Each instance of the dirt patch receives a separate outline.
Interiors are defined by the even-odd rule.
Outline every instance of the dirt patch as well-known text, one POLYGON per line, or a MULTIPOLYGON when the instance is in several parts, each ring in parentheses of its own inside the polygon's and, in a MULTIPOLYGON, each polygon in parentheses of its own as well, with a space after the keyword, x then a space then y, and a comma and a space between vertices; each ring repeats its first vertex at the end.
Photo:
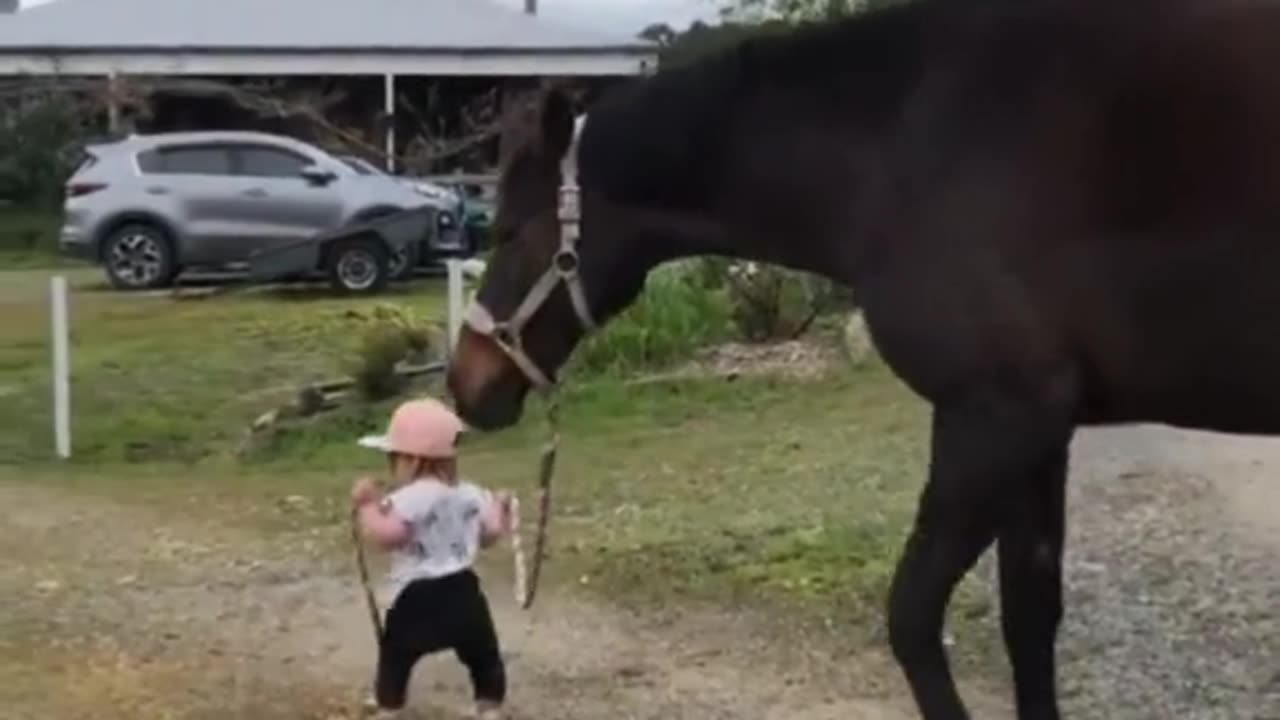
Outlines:
MULTIPOLYGON (((353 717, 371 671, 373 636, 354 577, 336 546, 305 532, 266 539, 215 525, 187 525, 147 510, 69 496, 53 490, 0 484, 0 506, 25 508, 0 520, 0 548, 8 558, 25 546, 27 562, 0 565, 0 589, 9 599, 0 628, 0 703, 16 718, 172 718, 182 720, 232 716, 269 720, 299 718, 330 720, 353 717)), ((512 712, 514 719, 596 720, 616 716, 622 707, 636 720, 848 720, 904 720, 915 717, 897 671, 880 653, 834 658, 819 640, 790 635, 785 643, 767 619, 740 613, 674 608, 643 615, 630 614, 560 590, 546 595, 532 614, 513 608, 505 578, 489 577, 490 595, 510 664, 512 712)), ((448 656, 425 660, 414 676, 413 703, 421 718, 467 718, 469 693, 463 670, 448 656)))
MULTIPOLYGON (((272 535, 236 530, 193 512, 179 517, 35 486, 0 483, 0 506, 21 510, 0 515, 0 592, 6 599, 0 622, 0 705, 13 720, 253 717, 258 720, 351 718, 371 672, 373 641, 340 526, 272 535)), ((1273 720, 1280 716, 1280 593, 1271 490, 1261 489, 1280 468, 1280 443, 1142 428, 1084 431, 1073 449, 1066 617, 1060 647, 1063 710, 1067 717, 1114 719, 1273 720)), ((594 720, 621 716, 643 720, 903 720, 916 717, 900 674, 882 651, 840 653, 826 636, 806 636, 779 619, 720 608, 672 607, 632 614, 581 595, 570 587, 551 588, 531 615, 515 609, 500 571, 485 576, 510 664, 512 711, 516 719, 594 720)), ((468 692, 463 671, 446 656, 426 660, 415 676, 413 695, 418 717, 449 720, 466 717, 468 692)), ((965 691, 975 718, 1009 718, 1007 688, 970 685, 965 691)))

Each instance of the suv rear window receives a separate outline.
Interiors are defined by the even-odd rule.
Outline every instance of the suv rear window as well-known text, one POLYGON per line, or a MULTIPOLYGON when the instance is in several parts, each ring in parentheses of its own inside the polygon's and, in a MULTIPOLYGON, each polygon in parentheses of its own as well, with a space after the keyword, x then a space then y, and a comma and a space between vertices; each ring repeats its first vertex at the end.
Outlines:
POLYGON ((72 171, 69 175, 73 176, 87 170, 98 163, 98 158, 91 152, 84 150, 79 153, 72 171))
POLYGON ((303 168, 313 164, 309 159, 288 150, 262 145, 239 145, 234 147, 237 162, 235 174, 242 176, 274 178, 298 178, 303 168))
POLYGON ((146 174, 227 175, 231 173, 231 154, 226 147, 211 145, 188 145, 186 146, 167 146, 140 153, 137 158, 139 168, 146 174))

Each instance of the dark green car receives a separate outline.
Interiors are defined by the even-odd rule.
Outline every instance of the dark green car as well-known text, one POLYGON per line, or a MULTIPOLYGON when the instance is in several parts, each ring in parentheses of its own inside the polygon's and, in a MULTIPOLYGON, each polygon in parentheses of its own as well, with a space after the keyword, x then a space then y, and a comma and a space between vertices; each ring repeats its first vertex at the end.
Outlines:
POLYGON ((450 188, 462 198, 461 207, 463 234, 471 254, 479 253, 488 249, 490 241, 490 231, 495 210, 495 202, 491 199, 484 197, 483 190, 479 186, 458 184, 450 188))

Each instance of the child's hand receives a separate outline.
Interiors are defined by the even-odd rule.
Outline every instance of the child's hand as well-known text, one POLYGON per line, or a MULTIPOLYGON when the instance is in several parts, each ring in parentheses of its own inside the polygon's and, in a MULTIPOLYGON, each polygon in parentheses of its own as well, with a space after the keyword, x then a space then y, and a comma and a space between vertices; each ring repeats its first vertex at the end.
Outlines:
POLYGON ((359 508, 370 503, 375 502, 379 499, 380 493, 374 480, 366 477, 358 480, 354 483, 351 493, 352 507, 359 508))
POLYGON ((486 548, 490 546, 503 536, 509 534, 513 528, 512 500, 514 496, 508 491, 487 492, 487 501, 481 516, 481 546, 486 548))
POLYGON ((501 490, 495 493, 494 498, 500 510, 500 526, 503 532, 511 532, 514 526, 514 521, 513 504, 514 496, 511 491, 501 490))

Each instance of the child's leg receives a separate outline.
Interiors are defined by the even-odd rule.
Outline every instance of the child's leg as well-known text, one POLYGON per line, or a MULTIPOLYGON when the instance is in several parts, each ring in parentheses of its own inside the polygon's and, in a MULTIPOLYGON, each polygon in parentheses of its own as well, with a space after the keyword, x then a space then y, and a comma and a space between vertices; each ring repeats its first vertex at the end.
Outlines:
POLYGON ((392 643, 388 641, 392 636, 392 632, 387 632, 388 639, 384 639, 383 644, 379 651, 374 688, 374 698, 379 708, 395 710, 403 707, 407 699, 407 690, 413 667, 420 656, 415 655, 400 647, 391 647, 392 643))
POLYGON ((469 603, 466 623, 457 637, 455 651, 460 661, 468 668, 476 701, 483 706, 498 707, 504 702, 506 693, 506 673, 493 621, 486 598, 478 587, 469 603))
POLYGON ((398 596, 387 614, 383 640, 380 646, 375 682, 375 698, 379 707, 386 709, 400 709, 406 704, 408 686, 414 666, 424 655, 441 650, 446 644, 439 624, 430 581, 417 581, 408 585, 398 596))

